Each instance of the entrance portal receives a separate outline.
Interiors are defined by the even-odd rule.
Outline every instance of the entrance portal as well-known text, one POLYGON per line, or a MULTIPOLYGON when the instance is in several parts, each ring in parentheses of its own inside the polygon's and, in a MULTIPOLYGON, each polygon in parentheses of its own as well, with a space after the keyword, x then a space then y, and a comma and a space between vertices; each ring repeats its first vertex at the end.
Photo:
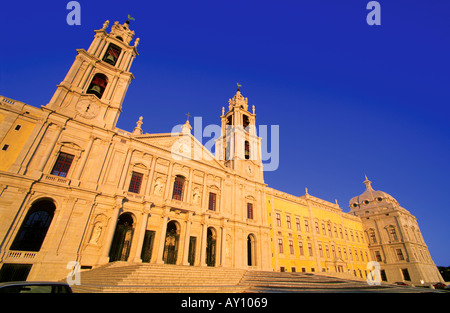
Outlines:
POLYGON ((119 261, 127 261, 129 256, 134 229, 133 226, 133 220, 132 215, 128 213, 125 213, 119 216, 113 240, 110 251, 110 262, 119 261))
POLYGON ((215 266, 216 238, 216 232, 214 228, 210 227, 207 230, 207 236, 206 257, 206 262, 207 266, 215 266))
POLYGON ((163 256, 163 260, 165 264, 176 264, 177 258, 178 247, 179 235, 179 229, 178 224, 174 221, 170 221, 167 225, 164 252, 163 256))
POLYGON ((249 234, 247 238, 247 252, 248 266, 255 266, 256 264, 256 255, 255 242, 255 238, 253 234, 249 234))

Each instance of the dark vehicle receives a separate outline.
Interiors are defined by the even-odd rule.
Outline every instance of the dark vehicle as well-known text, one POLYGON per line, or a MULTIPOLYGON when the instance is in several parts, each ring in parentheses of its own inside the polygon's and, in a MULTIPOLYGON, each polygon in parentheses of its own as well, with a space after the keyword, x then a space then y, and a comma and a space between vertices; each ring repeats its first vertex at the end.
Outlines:
POLYGON ((440 282, 433 285, 433 286, 438 289, 443 289, 447 286, 446 285, 440 282))
POLYGON ((404 282, 395 282, 394 284, 401 286, 408 286, 410 285, 404 282))
POLYGON ((21 281, 17 282, 8 282, 0 283, 0 293, 72 293, 72 289, 67 283, 55 282, 50 282, 28 281, 21 281))

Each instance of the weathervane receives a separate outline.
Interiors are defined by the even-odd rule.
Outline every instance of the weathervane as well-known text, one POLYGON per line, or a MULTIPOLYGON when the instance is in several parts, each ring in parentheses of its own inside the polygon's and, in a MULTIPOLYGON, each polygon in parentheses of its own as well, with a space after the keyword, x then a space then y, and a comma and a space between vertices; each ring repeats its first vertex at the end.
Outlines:
POLYGON ((129 15, 128 13, 128 21, 132 20, 135 21, 135 18, 131 17, 130 13, 129 15))
POLYGON ((237 91, 240 91, 240 87, 242 87, 242 85, 238 83, 237 82, 238 89, 237 87, 237 91))

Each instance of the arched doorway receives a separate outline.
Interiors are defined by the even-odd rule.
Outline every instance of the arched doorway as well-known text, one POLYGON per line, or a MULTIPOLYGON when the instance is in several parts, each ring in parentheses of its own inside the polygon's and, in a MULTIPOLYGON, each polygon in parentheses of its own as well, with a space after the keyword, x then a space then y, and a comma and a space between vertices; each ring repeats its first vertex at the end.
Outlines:
POLYGON ((177 260, 177 256, 180 230, 178 223, 175 221, 170 221, 167 225, 166 235, 165 240, 165 245, 164 249, 163 260, 165 264, 176 264, 177 260))
POLYGON ((209 227, 207 230, 207 236, 206 257, 206 265, 209 266, 215 266, 216 256, 216 237, 217 237, 215 228, 209 227))
POLYGON ((119 216, 112 244, 110 251, 110 262, 119 261, 127 261, 129 256, 134 230, 133 226, 134 222, 132 214, 128 213, 124 213, 119 216))
POLYGON ((256 264, 256 250, 255 237, 253 234, 249 234, 247 238, 247 252, 248 266, 255 266, 256 264))
POLYGON ((38 252, 42 245, 54 215, 54 213, 56 208, 54 203, 50 200, 39 200, 33 203, 28 212, 9 250, 32 251, 38 252))

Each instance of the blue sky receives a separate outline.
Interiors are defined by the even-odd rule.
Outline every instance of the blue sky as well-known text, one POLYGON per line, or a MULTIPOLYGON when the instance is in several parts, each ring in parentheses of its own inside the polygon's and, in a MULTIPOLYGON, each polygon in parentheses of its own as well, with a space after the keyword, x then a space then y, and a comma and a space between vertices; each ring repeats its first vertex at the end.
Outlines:
POLYGON ((349 211, 348 201, 365 190, 363 183, 365 173, 373 183, 374 189, 389 193, 417 218, 424 237, 436 265, 450 266, 450 251, 448 242, 450 159, 449 89, 450 83, 450 0, 391 1, 381 0, 381 26, 369 26, 366 22, 368 0, 220 1, 81 1, 81 26, 69 26, 66 22, 68 1, 55 1, 1 1, 0 8, 2 14, 2 47, 0 51, 0 94, 36 106, 46 105, 72 64, 78 48, 88 49, 94 35, 93 29, 100 29, 105 20, 124 22, 130 13, 135 19, 130 26, 141 39, 132 71, 136 78, 130 85, 117 127, 132 131, 140 115, 144 116, 142 129, 147 133, 169 132, 173 126, 185 122, 186 113, 203 118, 203 125, 220 123, 221 109, 235 93, 237 81, 244 86, 240 90, 256 108, 257 124, 280 126, 280 164, 277 171, 265 173, 265 181, 271 187, 299 196, 303 195, 306 186, 310 194, 332 202, 336 199, 344 211, 349 211))

